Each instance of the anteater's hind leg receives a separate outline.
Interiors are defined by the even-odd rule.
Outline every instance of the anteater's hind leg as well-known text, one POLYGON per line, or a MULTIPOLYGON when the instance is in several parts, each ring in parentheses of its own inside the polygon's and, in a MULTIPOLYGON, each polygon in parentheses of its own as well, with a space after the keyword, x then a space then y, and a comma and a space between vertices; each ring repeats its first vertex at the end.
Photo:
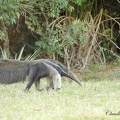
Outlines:
POLYGON ((50 77, 48 78, 46 78, 47 84, 46 90, 49 90, 50 88, 54 89, 53 82, 52 78, 50 77))
POLYGON ((30 81, 27 85, 25 89, 25 91, 28 91, 29 90, 33 83, 39 79, 41 78, 38 76, 37 76, 31 80, 30 81))
POLYGON ((37 91, 42 91, 44 89, 40 89, 40 80, 39 78, 36 82, 35 80, 35 87, 37 91))
POLYGON ((29 82, 26 87, 25 90, 26 91, 28 91, 34 82, 40 79, 40 75, 38 73, 37 75, 39 68, 38 70, 38 65, 36 64, 32 66, 29 68, 29 75, 28 76, 29 82))

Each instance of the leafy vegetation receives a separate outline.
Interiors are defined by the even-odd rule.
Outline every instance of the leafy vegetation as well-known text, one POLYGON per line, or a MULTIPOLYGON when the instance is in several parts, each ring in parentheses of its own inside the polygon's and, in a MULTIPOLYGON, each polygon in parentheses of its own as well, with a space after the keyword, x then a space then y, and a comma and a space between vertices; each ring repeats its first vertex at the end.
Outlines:
POLYGON ((65 0, 42 0, 40 1, 36 0, 32 1, 20 0, 10 1, 12 0, 7 0, 5 1, 0 1, 0 24, 4 25, 0 27, 0 36, 1 42, 0 44, 4 50, 5 49, 9 50, 10 47, 10 53, 16 51, 14 50, 21 51, 12 43, 19 43, 21 47, 26 44, 27 47, 25 49, 26 54, 32 54, 37 47, 41 52, 40 57, 47 57, 51 58, 60 59, 66 61, 67 66, 77 67, 78 69, 82 69, 86 68, 89 64, 94 63, 96 64, 101 63, 103 64, 114 59, 119 57, 118 55, 120 50, 119 35, 119 24, 120 26, 119 17, 119 2, 111 0, 108 4, 107 1, 91 0, 71 0, 73 1, 65 0))

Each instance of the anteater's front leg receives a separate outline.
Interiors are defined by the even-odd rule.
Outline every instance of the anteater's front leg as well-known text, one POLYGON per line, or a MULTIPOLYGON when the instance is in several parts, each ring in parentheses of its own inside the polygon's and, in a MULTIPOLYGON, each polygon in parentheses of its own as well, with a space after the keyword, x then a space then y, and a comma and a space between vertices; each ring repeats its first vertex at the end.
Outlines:
POLYGON ((53 76, 52 80, 53 78, 53 85, 55 90, 60 90, 61 88, 61 75, 59 74, 55 74, 57 75, 53 76))

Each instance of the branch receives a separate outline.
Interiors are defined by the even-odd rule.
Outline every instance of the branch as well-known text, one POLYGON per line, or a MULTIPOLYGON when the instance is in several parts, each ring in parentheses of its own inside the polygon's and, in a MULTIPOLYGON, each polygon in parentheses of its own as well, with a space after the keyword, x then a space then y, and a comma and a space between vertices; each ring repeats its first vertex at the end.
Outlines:
MULTIPOLYGON (((84 69, 87 65, 88 59, 90 55, 91 50, 94 44, 95 39, 97 35, 97 33, 99 29, 102 17, 103 11, 103 10, 102 8, 95 22, 97 23, 97 19, 98 20, 98 24, 96 30, 92 32, 94 32, 93 35, 92 42, 91 40, 91 45, 88 50, 86 57, 85 56, 85 61, 81 69, 84 69)), ((95 23, 94 24, 92 19, 93 26, 92 24, 93 28, 93 31, 95 29, 94 26, 95 23)))
POLYGON ((117 0, 118 2, 119 4, 120 2, 119 0, 117 0))

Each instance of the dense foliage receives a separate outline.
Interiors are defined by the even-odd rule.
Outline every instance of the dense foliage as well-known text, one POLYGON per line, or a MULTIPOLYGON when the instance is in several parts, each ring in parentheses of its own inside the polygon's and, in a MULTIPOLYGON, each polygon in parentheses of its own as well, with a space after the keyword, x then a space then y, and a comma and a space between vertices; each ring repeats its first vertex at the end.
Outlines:
MULTIPOLYGON (((31 47, 33 51, 34 50, 39 49, 41 53, 41 57, 49 57, 58 59, 63 58, 68 66, 69 67, 70 65, 78 67, 78 68, 85 67, 90 63, 100 63, 98 62, 104 63, 108 60, 110 60, 114 57, 119 57, 118 55, 120 47, 119 36, 119 16, 120 16, 119 12, 119 8, 120 3, 116 0, 116 1, 113 0, 108 2, 104 0, 103 1, 97 0, 56 0, 32 0, 34 1, 26 0, 4 0, 0 2, 0 20, 4 20, 3 21, 8 29, 8 39, 10 43, 10 48, 13 52, 19 48, 15 46, 13 47, 13 42, 14 44, 17 38, 19 42, 28 44, 29 49, 26 50, 28 55, 31 47), (17 37, 17 35, 21 36, 23 37, 17 37), (29 41, 25 39, 30 39, 29 41), (14 31, 14 36, 13 34, 14 31)), ((4 32, 2 27, 0 30, 0 39, 6 42, 4 32)), ((24 45, 22 44, 21 48, 24 45)))

